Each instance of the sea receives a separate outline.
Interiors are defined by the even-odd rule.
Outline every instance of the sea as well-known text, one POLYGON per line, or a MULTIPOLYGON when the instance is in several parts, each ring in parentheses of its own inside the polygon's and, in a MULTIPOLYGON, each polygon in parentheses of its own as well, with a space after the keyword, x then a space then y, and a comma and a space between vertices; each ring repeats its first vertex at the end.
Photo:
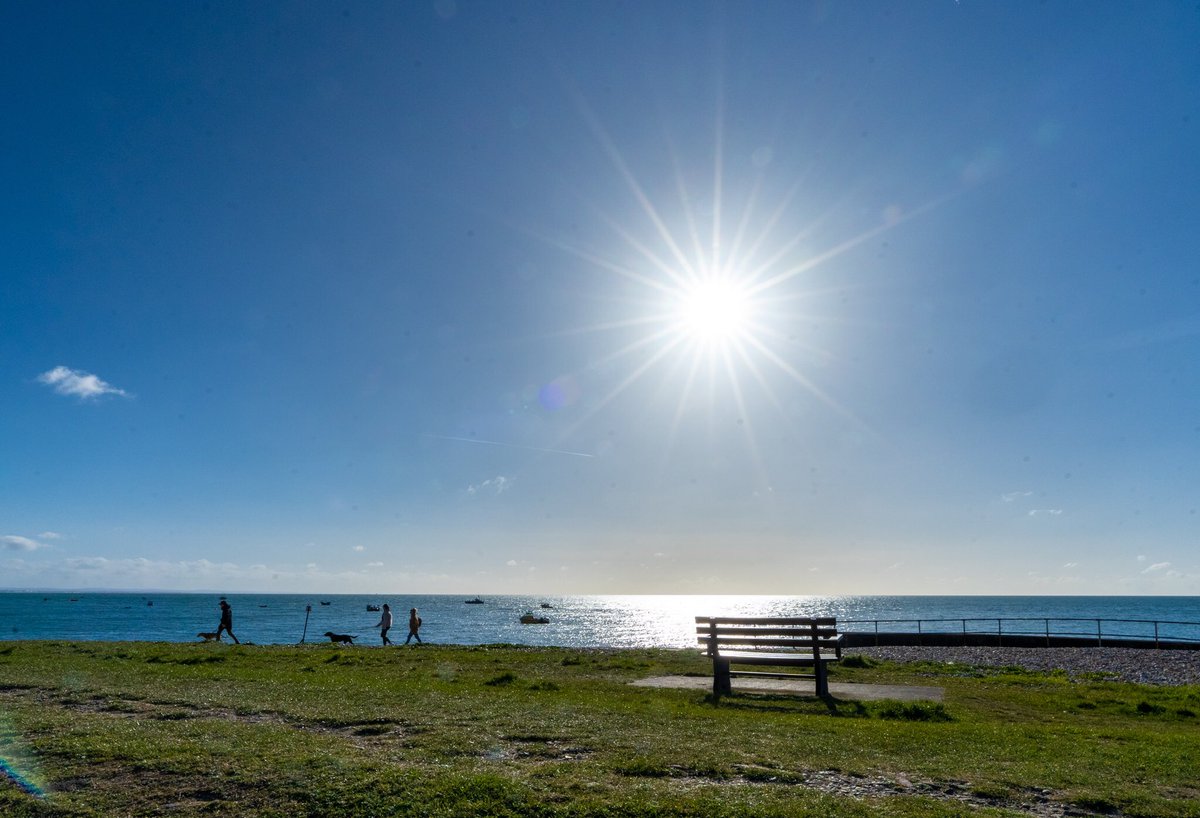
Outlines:
POLYGON ((419 634, 425 642, 463 645, 506 644, 587 648, 688 647, 695 645, 695 616, 835 616, 841 630, 924 632, 949 631, 1074 634, 1151 637, 1200 641, 1200 597, 1130 596, 734 596, 653 595, 533 596, 238 594, 156 592, 76 592, 0 591, 0 640, 48 640, 197 642, 199 633, 218 629, 221 598, 232 605, 234 632, 245 644, 280 645, 325 641, 324 632, 354 635, 362 645, 379 645, 379 613, 367 607, 390 603, 395 623, 389 637, 403 643, 410 608, 417 608, 423 623, 419 634), (548 622, 523 625, 521 617, 528 612, 548 622))

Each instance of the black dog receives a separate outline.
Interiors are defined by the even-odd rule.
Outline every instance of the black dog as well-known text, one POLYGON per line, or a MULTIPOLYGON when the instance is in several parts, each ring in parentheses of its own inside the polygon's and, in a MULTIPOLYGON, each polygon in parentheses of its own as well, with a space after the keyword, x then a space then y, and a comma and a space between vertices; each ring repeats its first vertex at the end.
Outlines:
POLYGON ((325 632, 324 635, 328 637, 332 643, 343 643, 348 645, 352 645, 354 640, 358 636, 342 634, 337 634, 330 632, 325 632))

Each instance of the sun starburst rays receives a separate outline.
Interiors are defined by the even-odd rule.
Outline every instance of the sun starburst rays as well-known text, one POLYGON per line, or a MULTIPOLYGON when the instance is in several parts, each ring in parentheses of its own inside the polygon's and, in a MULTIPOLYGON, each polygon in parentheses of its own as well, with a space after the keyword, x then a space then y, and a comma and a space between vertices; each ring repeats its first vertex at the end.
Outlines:
MULTIPOLYGON (((761 467, 763 459, 754 420, 767 406, 773 422, 780 416, 793 417, 803 394, 860 428, 865 428, 820 382, 835 357, 811 334, 810 327, 830 324, 830 316, 813 315, 814 306, 840 288, 814 284, 808 274, 859 247, 904 219, 889 219, 840 240, 819 242, 821 235, 834 234, 837 206, 797 222, 795 215, 807 189, 808 169, 771 199, 769 177, 762 167, 745 179, 728 174, 725 161, 726 137, 721 103, 713 133, 711 178, 701 185, 686 170, 695 166, 665 133, 667 188, 676 198, 656 199, 654 175, 639 177, 597 115, 577 96, 579 112, 633 203, 632 215, 615 216, 613 208, 591 205, 597 224, 609 230, 611 244, 599 251, 603 239, 593 233, 587 248, 575 241, 546 239, 593 268, 621 279, 613 313, 580 330, 617 338, 612 347, 592 362, 593 370, 615 375, 614 382, 591 399, 566 433, 573 434, 593 417, 638 386, 642 408, 663 402, 672 407, 665 441, 669 450, 680 433, 706 414, 713 430, 735 419, 748 455, 761 467)), ((938 202, 904 215, 906 219, 938 202)))

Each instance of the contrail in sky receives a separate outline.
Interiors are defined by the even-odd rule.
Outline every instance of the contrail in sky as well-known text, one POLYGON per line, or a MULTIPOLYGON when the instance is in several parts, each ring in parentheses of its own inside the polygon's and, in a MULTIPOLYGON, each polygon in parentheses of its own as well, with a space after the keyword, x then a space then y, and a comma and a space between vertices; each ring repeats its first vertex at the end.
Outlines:
POLYGON ((566 450, 536 447, 474 438, 438 435, 426 433, 427 437, 435 439, 483 444, 534 451, 567 455, 589 458, 595 457, 591 454, 566 450))

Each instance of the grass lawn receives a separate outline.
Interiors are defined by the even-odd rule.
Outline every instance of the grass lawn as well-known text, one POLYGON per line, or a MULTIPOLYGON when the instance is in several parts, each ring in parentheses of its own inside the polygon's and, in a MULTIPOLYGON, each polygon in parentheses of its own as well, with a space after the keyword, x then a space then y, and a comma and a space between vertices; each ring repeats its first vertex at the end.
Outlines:
POLYGON ((833 701, 781 696, 733 695, 715 706, 704 692, 630 687, 629 681, 661 674, 709 674, 709 665, 693 651, 544 649, 507 646, 423 646, 410 648, 237 646, 222 644, 0 642, 0 816, 236 815, 241 816, 920 816, 1106 814, 1200 817, 1200 687, 1149 687, 1000 669, 977 671, 933 663, 836 666, 831 680, 943 686, 944 704, 833 701))

